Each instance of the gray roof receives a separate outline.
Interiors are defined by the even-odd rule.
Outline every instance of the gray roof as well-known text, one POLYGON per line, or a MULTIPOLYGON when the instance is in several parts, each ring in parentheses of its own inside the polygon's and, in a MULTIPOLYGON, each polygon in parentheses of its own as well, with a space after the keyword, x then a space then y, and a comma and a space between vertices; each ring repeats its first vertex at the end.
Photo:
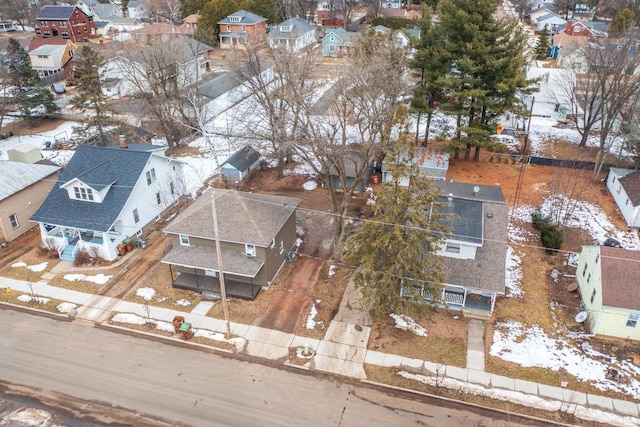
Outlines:
POLYGON ((447 235, 448 240, 460 241, 477 245, 482 245, 483 239, 483 203, 478 200, 461 199, 447 196, 439 196, 440 205, 435 209, 445 217, 440 222, 453 228, 447 235))
POLYGON ((231 156, 228 160, 223 163, 222 166, 228 164, 232 166, 236 169, 240 171, 245 171, 260 158, 260 153, 251 147, 247 145, 242 148, 231 156))
POLYGON ((98 3, 92 6, 92 11, 94 15, 103 19, 107 19, 114 13, 117 8, 118 7, 111 3, 98 3))
POLYGON ((67 20, 72 14, 76 8, 75 6, 57 6, 49 5, 43 7, 36 18, 36 20, 67 20))
POLYGON ((446 204, 449 192, 454 195, 453 205, 462 208, 468 205, 462 201, 473 202, 470 213, 459 208, 458 213, 465 217, 473 213, 477 225, 462 224, 477 234, 479 225, 481 227, 482 241, 482 246, 477 248, 475 259, 460 259, 449 257, 441 257, 441 263, 446 275, 446 283, 461 286, 472 289, 485 290, 501 294, 505 294, 505 278, 507 243, 508 214, 509 208, 505 201, 500 187, 478 185, 480 189, 476 197, 473 193, 473 189, 476 185, 441 181, 435 181, 434 184, 441 188, 446 204), (477 204, 482 204, 481 217, 477 217, 477 204))
POLYGON ((315 27, 310 24, 305 20, 297 18, 291 18, 286 20, 270 31, 268 37, 272 39, 281 39, 290 38, 294 39, 299 37, 311 31, 315 31, 315 27), (291 25, 291 31, 281 31, 281 27, 286 27, 291 25))
POLYGON ((322 41, 327 43, 331 42, 330 41, 330 37, 327 37, 331 34, 333 34, 340 40, 344 43, 350 43, 362 35, 358 32, 349 32, 342 28, 338 28, 330 30, 326 31, 326 34, 322 41))
MULTIPOLYGON (((217 260, 217 255, 215 246, 186 246, 180 245, 173 248, 161 261, 164 263, 193 268, 207 269, 220 271, 217 260)), ((248 257, 243 253, 237 251, 221 249, 222 263, 225 273, 250 277, 255 277, 265 263, 259 259, 254 257, 248 257)))
POLYGON ((31 218, 32 221, 48 223, 53 225, 82 228, 99 231, 108 231, 116 221, 149 159, 160 148, 152 145, 132 144, 126 149, 115 147, 100 147, 88 145, 80 145, 59 177, 58 181, 43 204, 31 218), (102 203, 97 203, 70 199, 66 190, 61 186, 77 178, 84 183, 97 190, 113 184, 102 203))
POLYGON ((215 198, 220 240, 228 242, 253 244, 257 246, 266 247, 270 245, 273 239, 282 228, 291 215, 294 215, 295 209, 299 205, 299 200, 293 198, 228 190, 216 189, 204 194, 174 220, 163 232, 170 234, 182 234, 194 237, 215 240, 211 202, 211 196, 215 198))
POLYGON ((224 19, 218 22, 217 24, 255 24, 266 21, 267 19, 258 15, 248 12, 244 10, 240 10, 228 16, 224 19), (229 17, 240 17, 240 22, 232 22, 229 17))
POLYGON ((0 200, 3 200, 13 195, 46 177, 58 171, 61 167, 57 166, 25 163, 12 161, 2 160, 0 163, 0 200))
POLYGON ((127 17, 113 17, 115 18, 111 19, 111 23, 118 25, 136 25, 143 24, 141 20, 137 18, 127 17))
POLYGON ((230 72, 225 71, 223 72, 217 72, 210 78, 205 77, 205 79, 198 85, 198 94, 210 99, 211 100, 215 99, 234 88, 239 84, 230 72))

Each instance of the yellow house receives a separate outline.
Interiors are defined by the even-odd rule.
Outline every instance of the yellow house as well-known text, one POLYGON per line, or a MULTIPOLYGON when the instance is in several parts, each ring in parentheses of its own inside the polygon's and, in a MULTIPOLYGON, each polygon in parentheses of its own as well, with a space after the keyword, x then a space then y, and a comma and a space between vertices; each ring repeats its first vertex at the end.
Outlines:
POLYGON ((640 340, 640 251, 623 249, 605 246, 598 246, 591 245, 582 247, 576 274, 577 280, 584 307, 588 315, 586 322, 591 332, 601 336, 635 340, 640 340))

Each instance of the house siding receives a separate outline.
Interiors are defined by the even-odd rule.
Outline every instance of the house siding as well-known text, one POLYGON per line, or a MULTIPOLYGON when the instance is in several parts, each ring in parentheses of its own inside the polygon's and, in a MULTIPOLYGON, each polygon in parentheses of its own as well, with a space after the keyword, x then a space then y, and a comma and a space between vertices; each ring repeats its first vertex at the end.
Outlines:
POLYGON ((5 241, 11 242, 21 235, 37 226, 39 224, 30 221, 30 217, 35 213, 47 196, 50 189, 54 186, 58 175, 54 173, 5 199, 0 202, 0 230, 5 241), (11 214, 16 214, 19 224, 18 228, 14 229, 9 218, 11 214))
POLYGON ((75 8, 69 18, 59 19, 37 20, 36 38, 69 39, 74 42, 83 41, 84 38, 92 37, 95 33, 95 25, 92 17, 87 16, 80 8, 75 8), (63 36, 63 32, 66 32, 66 36, 63 36))
POLYGON ((620 182, 620 180, 624 175, 614 168, 612 168, 609 173, 607 179, 607 186, 623 217, 629 227, 640 227, 640 206, 633 206, 631 199, 620 182))

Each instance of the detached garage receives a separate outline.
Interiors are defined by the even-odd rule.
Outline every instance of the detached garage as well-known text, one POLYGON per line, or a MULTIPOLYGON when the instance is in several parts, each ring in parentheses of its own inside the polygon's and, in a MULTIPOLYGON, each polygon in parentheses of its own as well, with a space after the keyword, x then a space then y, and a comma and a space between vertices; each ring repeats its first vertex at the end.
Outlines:
POLYGON ((227 182, 231 184, 245 182, 249 181, 252 175, 259 169, 260 161, 260 153, 251 147, 250 146, 246 146, 232 155, 228 160, 221 165, 222 173, 227 182))

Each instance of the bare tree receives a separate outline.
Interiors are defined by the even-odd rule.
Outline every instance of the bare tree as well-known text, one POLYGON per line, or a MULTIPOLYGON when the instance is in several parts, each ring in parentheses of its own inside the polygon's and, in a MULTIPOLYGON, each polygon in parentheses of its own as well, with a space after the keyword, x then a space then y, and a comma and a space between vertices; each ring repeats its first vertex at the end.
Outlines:
POLYGON ((349 65, 337 84, 336 98, 329 110, 330 115, 320 117, 308 115, 296 147, 297 153, 322 177, 329 196, 333 212, 340 217, 334 242, 337 251, 347 236, 348 229, 344 220, 349 216, 352 197, 371 166, 390 139, 398 98, 406 90, 402 78, 405 67, 404 51, 396 45, 391 37, 384 37, 369 33, 357 45, 349 65), (336 190, 343 191, 339 195, 336 190))
POLYGON ((243 121, 244 128, 240 131, 242 135, 264 141, 269 144, 271 156, 277 161, 278 176, 282 178, 284 165, 291 159, 293 142, 301 132, 301 128, 305 122, 304 115, 310 109, 311 95, 313 90, 317 50, 301 55, 282 49, 270 49, 259 47, 249 47, 239 52, 233 71, 236 81, 248 89, 249 96, 238 113, 251 118, 243 121))
POLYGON ((589 180, 577 174, 568 168, 562 167, 554 168, 554 172, 549 182, 549 195, 550 206, 548 219, 554 224, 560 227, 566 227, 569 223, 584 197, 586 190, 591 184, 589 180))
POLYGON ((179 0, 143 0, 143 7, 148 16, 157 21, 163 19, 169 20, 172 24, 178 24, 181 22, 183 6, 182 2, 179 0))

